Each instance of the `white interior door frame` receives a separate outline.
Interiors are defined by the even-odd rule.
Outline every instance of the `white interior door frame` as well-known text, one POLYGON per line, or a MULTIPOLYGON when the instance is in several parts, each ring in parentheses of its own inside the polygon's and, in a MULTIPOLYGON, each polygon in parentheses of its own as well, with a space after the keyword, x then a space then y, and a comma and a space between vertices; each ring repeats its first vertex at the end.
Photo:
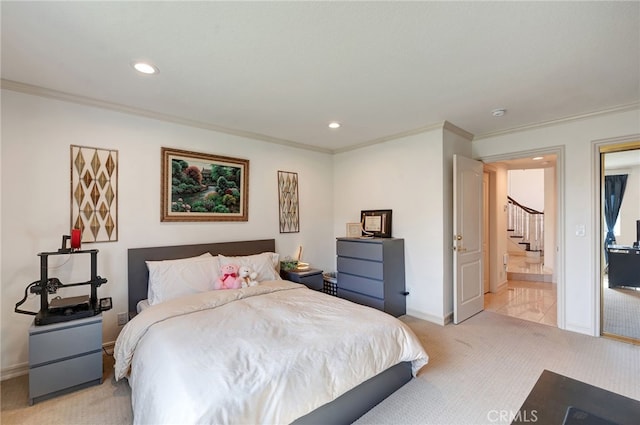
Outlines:
MULTIPOLYGON (((566 290, 565 267, 565 257, 566 253, 565 242, 565 146, 551 146, 539 149, 511 152, 502 154, 482 156, 474 158, 488 164, 495 162, 505 161, 529 157, 544 155, 556 155, 556 186, 557 190, 556 209, 556 257, 555 266, 557 281, 557 326, 561 329, 565 329, 566 317, 566 290)), ((489 266, 495 266, 493 263, 489 266)))

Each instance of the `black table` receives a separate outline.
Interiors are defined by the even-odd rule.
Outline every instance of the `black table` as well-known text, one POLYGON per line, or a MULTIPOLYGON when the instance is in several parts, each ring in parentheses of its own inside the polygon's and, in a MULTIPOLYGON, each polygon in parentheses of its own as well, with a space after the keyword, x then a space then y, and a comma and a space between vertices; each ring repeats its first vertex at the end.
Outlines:
POLYGON ((566 423, 576 424, 581 423, 585 425, 610 423, 620 425, 640 425, 640 401, 635 400, 555 373, 548 370, 544 370, 511 424, 534 423, 548 425, 562 425, 568 408, 572 407, 588 413, 590 417, 585 417, 582 421, 566 423))
POLYGON ((608 254, 608 282, 609 288, 614 288, 619 286, 636 287, 640 287, 640 248, 636 248, 625 246, 611 245, 607 248, 608 254))

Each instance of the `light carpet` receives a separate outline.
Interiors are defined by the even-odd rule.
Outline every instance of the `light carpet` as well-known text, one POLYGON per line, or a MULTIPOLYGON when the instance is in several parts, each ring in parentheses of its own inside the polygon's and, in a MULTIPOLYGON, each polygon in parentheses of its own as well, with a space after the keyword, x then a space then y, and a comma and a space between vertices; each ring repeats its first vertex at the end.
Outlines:
MULTIPOLYGON (((417 379, 411 381, 358 420, 356 424, 497 424, 510 423, 509 415, 515 415, 544 368, 635 399, 640 400, 640 346, 603 338, 595 338, 485 311, 458 325, 440 326, 408 316, 401 317, 418 335, 430 356, 430 362, 421 371, 417 379)), ((125 381, 114 383, 111 358, 105 364, 105 380, 103 384, 28 406, 27 376, 23 376, 2 382, 1 424, 132 424, 129 387, 125 381)))
POLYGON ((612 334, 640 340, 640 290, 632 288, 619 287, 613 288, 604 287, 603 294, 604 294, 603 313, 604 320, 603 331, 612 334))

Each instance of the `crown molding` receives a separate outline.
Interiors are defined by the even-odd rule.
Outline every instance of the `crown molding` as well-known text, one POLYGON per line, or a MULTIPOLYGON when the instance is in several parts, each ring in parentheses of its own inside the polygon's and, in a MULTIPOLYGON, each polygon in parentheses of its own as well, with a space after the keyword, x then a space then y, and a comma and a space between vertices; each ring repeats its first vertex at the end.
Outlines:
POLYGON ((349 151, 356 150, 370 146, 383 143, 402 138, 426 132, 435 130, 439 130, 444 128, 445 122, 441 122, 439 123, 433 124, 391 135, 385 136, 368 141, 358 144, 346 147, 333 150, 334 154, 347 152, 349 151))
POLYGON ((124 105, 59 91, 5 79, 0 79, 0 87, 4 89, 47 98, 94 107, 147 118, 228 134, 240 137, 263 141, 295 148, 325 153, 333 153, 330 149, 323 148, 307 145, 284 139, 277 138, 258 133, 228 128, 170 115, 124 105))
POLYGON ((475 141, 529 130, 547 127, 569 122, 610 114, 634 110, 640 110, 640 101, 599 111, 515 127, 476 136, 449 122, 445 121, 390 135, 385 136, 343 148, 331 149, 308 145, 293 141, 274 137, 258 133, 223 127, 175 116, 100 100, 84 96, 77 95, 5 79, 0 79, 0 87, 4 89, 47 98, 99 108, 192 127, 213 131, 305 150, 331 154, 341 153, 359 149, 422 133, 440 129, 447 130, 471 141, 475 141))
POLYGON ((547 121, 520 126, 480 135, 474 138, 473 141, 499 136, 525 131, 535 129, 543 128, 580 120, 611 114, 625 112, 627 111, 640 110, 640 101, 624 105, 620 105, 615 107, 599 111, 576 115, 566 117, 547 121))
POLYGON ((471 133, 453 124, 448 121, 444 121, 443 128, 444 129, 449 131, 453 133, 470 141, 473 141, 474 137, 475 136, 471 133))

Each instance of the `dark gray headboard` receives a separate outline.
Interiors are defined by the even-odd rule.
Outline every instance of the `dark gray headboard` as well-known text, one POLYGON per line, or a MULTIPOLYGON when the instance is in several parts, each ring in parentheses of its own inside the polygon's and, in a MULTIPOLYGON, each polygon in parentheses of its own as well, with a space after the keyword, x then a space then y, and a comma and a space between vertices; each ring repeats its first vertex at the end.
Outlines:
POLYGON ((249 255, 265 252, 275 252, 275 239, 265 239, 263 240, 256 240, 187 245, 140 248, 128 249, 128 304, 130 313, 136 313, 136 306, 139 301, 147 298, 148 271, 145 261, 154 261, 192 257, 208 252, 214 255, 220 254, 228 256, 249 255))

